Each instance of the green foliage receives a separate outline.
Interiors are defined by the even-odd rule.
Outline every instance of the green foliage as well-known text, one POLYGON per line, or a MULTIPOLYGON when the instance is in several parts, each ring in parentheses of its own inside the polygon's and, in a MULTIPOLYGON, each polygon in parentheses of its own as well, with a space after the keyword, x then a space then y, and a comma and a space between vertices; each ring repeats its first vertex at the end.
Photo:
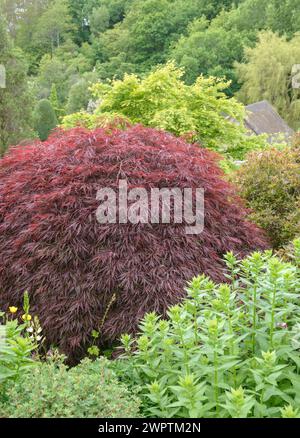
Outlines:
POLYGON ((228 30, 233 29, 240 32, 246 32, 251 40, 255 43, 257 32, 268 29, 281 35, 293 36, 298 31, 299 27, 298 0, 244 0, 239 3, 238 7, 230 9, 219 14, 214 20, 214 24, 222 27, 228 30))
POLYGON ((14 39, 17 46, 21 48, 24 52, 28 61, 30 73, 36 73, 39 61, 43 54, 44 46, 40 45, 35 35, 38 24, 41 18, 46 11, 52 1, 53 0, 0 0, 8 6, 9 3, 9 12, 6 8, 6 13, 4 12, 7 18, 11 35, 14 39))
MULTIPOLYGON (((189 298, 180 306, 170 309, 168 322, 150 314, 143 321, 140 335, 136 340, 124 335, 125 357, 109 366, 106 361, 86 362, 69 371, 61 361, 34 362, 38 357, 36 346, 42 341, 41 328, 36 318, 31 319, 28 297, 25 293, 23 323, 18 324, 13 307, 10 316, 0 314, 0 416, 132 416, 138 414, 138 402, 115 378, 109 368, 114 367, 124 381, 139 391, 143 401, 143 411, 146 416, 201 417, 273 417, 296 418, 299 414, 299 310, 295 304, 299 301, 299 240, 292 246, 290 240, 300 235, 300 175, 299 134, 295 136, 293 148, 269 149, 263 137, 247 137, 243 122, 245 115, 244 106, 231 98, 234 94, 244 103, 267 99, 292 126, 299 129, 300 111, 300 91, 292 88, 292 65, 300 62, 299 30, 300 26, 299 0, 0 0, 0 63, 6 67, 7 87, 0 90, 0 156, 11 145, 33 136, 33 126, 44 141, 59 120, 66 129, 75 126, 125 129, 130 122, 163 129, 226 155, 220 165, 230 176, 249 151, 260 150, 247 157, 234 176, 251 211, 250 217, 267 231, 273 247, 282 248, 277 254, 293 264, 281 262, 269 254, 256 254, 239 263, 232 255, 226 255, 231 284, 217 286, 204 277, 195 278, 188 287, 189 298), (67 382, 62 392, 61 381, 67 382)), ((94 358, 100 355, 95 330, 87 353, 94 358)))
POLYGON ((63 110, 68 103, 68 99, 73 99, 74 92, 73 88, 79 83, 86 82, 86 95, 89 96, 88 86, 90 82, 96 82, 98 78, 97 73, 89 71, 92 69, 91 60, 90 46, 85 44, 79 49, 72 41, 67 41, 56 50, 55 56, 46 55, 42 58, 40 63, 39 74, 34 81, 37 95, 39 99, 48 98, 55 85, 57 95, 58 103, 60 110, 62 116, 63 110))
POLYGON ((83 79, 75 83, 70 89, 68 97, 67 106, 66 110, 68 114, 70 114, 86 110, 90 99, 92 95, 88 92, 89 84, 83 79))
POLYGON ((70 128, 78 126, 87 128, 88 129, 92 129, 99 126, 98 125, 97 123, 98 117, 96 116, 83 111, 81 111, 65 116, 62 121, 62 125, 61 126, 66 129, 70 129, 70 128))
POLYGON ((235 180, 239 187, 241 196, 246 200, 248 206, 252 211, 250 218, 267 231, 272 245, 277 248, 285 245, 294 238, 300 236, 300 154, 298 148, 293 149, 287 148, 281 151, 274 149, 270 149, 260 153, 254 153, 247 157, 247 162, 242 165, 236 175, 235 180))
POLYGON ((34 111, 34 125, 35 129, 38 133, 40 140, 45 141, 48 137, 51 131, 56 127, 58 123, 57 118, 49 100, 43 99, 37 103, 36 107, 34 111))
POLYGON ((82 111, 87 109, 90 101, 92 100, 92 94, 90 90, 90 86, 98 80, 97 75, 92 72, 90 73, 84 73, 81 78, 77 81, 70 87, 66 108, 66 113, 70 114, 82 111))
POLYGON ((37 22, 35 32, 33 35, 33 41, 37 47, 42 47, 44 50, 52 54, 57 46, 58 48, 66 38, 68 34, 72 29, 71 17, 70 17, 68 9, 67 1, 63 0, 54 0, 40 17, 37 22))
MULTIPOLYGON (((9 382, 18 380, 30 368, 35 364, 31 358, 32 351, 36 348, 32 340, 28 336, 24 336, 24 331, 26 328, 26 324, 18 324, 18 320, 7 320, 1 322, 0 329, 0 401, 2 396, 3 398, 9 382)), ((2 312, 0 315, 4 320, 2 312)))
POLYGON ((73 36, 74 40, 77 44, 81 44, 83 42, 88 40, 89 36, 89 29, 88 24, 89 12, 91 12, 92 8, 95 7, 97 2, 94 0, 67 0, 68 9, 72 19, 72 23, 73 23, 75 27, 73 36))
POLYGON ((23 53, 18 49, 13 47, 12 42, 7 34, 6 25, 0 13, 0 64, 4 66, 6 71, 6 88, 0 88, 0 156, 3 154, 9 145, 18 143, 21 139, 32 136, 32 131, 30 127, 32 120, 32 103, 33 97, 30 92, 27 82, 27 65, 24 59, 23 53))
MULTIPOLYGON (((143 79, 139 79, 136 75, 125 75, 124 80, 113 81, 111 85, 99 83, 92 87, 95 97, 100 100, 100 104, 93 116, 85 115, 84 118, 91 121, 90 126, 93 126, 94 115, 113 114, 126 118, 133 123, 141 123, 147 126, 155 127, 166 130, 178 136, 187 136, 190 140, 199 142, 202 146, 207 147, 236 158, 242 158, 247 151, 266 147, 264 138, 247 136, 243 123, 245 112, 243 106, 234 99, 228 99, 224 93, 229 84, 215 78, 207 78, 200 76, 193 85, 188 86, 181 79, 183 72, 175 67, 171 62, 166 65, 158 68, 143 79), (240 123, 233 123, 232 119, 236 120, 240 123)), ((70 126, 70 118, 68 118, 68 126, 70 126)))
POLYGON ((128 30, 129 44, 129 49, 132 53, 131 62, 136 63, 144 63, 152 66, 165 61, 166 49, 174 37, 174 33, 178 32, 178 17, 174 13, 174 4, 167 0, 147 0, 142 2, 135 1, 134 6, 130 10, 122 24, 128 30))
POLYGON ((67 73, 66 75, 67 64, 62 60, 56 56, 52 57, 49 55, 45 55, 41 60, 40 64, 39 73, 38 77, 35 80, 36 92, 38 99, 50 98, 51 90, 55 87, 59 105, 62 105, 66 100, 68 91, 67 90, 67 73))
POLYGON ((69 369, 63 364, 62 360, 49 360, 45 363, 40 363, 33 368, 30 375, 25 375, 21 381, 11 386, 8 391, 8 402, 0 404, 0 417, 25 418, 125 418, 138 417, 139 403, 137 398, 131 394, 125 386, 118 383, 113 372, 109 370, 107 361, 103 358, 93 362, 87 359, 76 367, 69 369))
POLYGON ((92 44, 95 50, 98 69, 101 79, 111 78, 115 77, 121 79, 124 73, 146 73, 154 66, 160 63, 164 63, 171 58, 170 53, 174 45, 181 35, 185 34, 187 26, 195 19, 203 16, 210 20, 218 14, 222 8, 229 9, 234 2, 226 0, 212 0, 208 2, 204 0, 147 0, 142 2, 138 0, 126 3, 124 19, 103 33, 98 35, 93 32, 92 44))
POLYGON ((260 34, 258 44, 253 48, 247 48, 245 51, 246 62, 236 66, 237 75, 243 85, 238 95, 244 103, 250 103, 260 100, 267 100, 276 107, 283 118, 295 128, 299 128, 300 108, 300 90, 291 87, 292 75, 292 67, 300 57, 300 39, 298 35, 288 41, 285 37, 281 37, 269 31, 260 34))
POLYGON ((227 92, 231 96, 238 88, 237 79, 234 73, 233 67, 234 61, 242 61, 243 56, 244 46, 249 44, 247 32, 243 32, 233 29, 228 30, 222 27, 201 18, 193 22, 188 28, 188 35, 181 36, 170 56, 176 60, 179 66, 184 67, 185 71, 184 79, 190 84, 194 82, 200 74, 219 77, 224 77, 232 82, 227 92))
POLYGON ((75 28, 73 32, 73 39, 79 46, 84 42, 88 42, 90 38, 98 35, 107 29, 107 27, 111 27, 115 24, 123 20, 126 7, 131 3, 131 0, 101 0, 99 3, 99 0, 68 0, 68 9, 71 16, 75 28))
POLYGON ((298 0, 273 0, 267 2, 268 7, 266 11, 266 20, 267 26, 275 32, 277 32, 280 34, 285 34, 291 37, 299 31, 300 21, 299 8, 299 4, 298 0))
POLYGON ((109 11, 107 7, 103 5, 97 8, 94 8, 90 17, 90 23, 91 33, 96 36, 98 36, 107 29, 108 29, 109 25, 110 17, 109 11))
MULTIPOLYGON (((228 85, 222 90, 229 96, 233 96, 244 82, 240 98, 246 102, 265 98, 259 94, 263 92, 287 120, 296 126, 299 113, 299 101, 295 91, 289 94, 290 66, 292 46, 297 49, 296 33, 299 28, 298 0, 100 0, 12 0, 0 0, 0 6, 7 21, 10 35, 16 46, 21 48, 25 54, 34 95, 26 97, 22 105, 17 104, 13 111, 22 108, 22 118, 27 118, 20 131, 3 140, 5 150, 7 142, 14 143, 30 135, 28 125, 32 126, 32 112, 23 108, 36 99, 50 99, 52 84, 56 87, 58 103, 57 117, 84 109, 90 96, 84 96, 86 79, 85 74, 95 75, 97 80, 122 79, 127 74, 146 75, 158 64, 164 64, 169 60, 175 60, 179 67, 184 67, 183 80, 192 85, 200 74, 224 78, 228 85), (243 65, 245 48, 255 46, 258 33, 266 29, 288 37, 286 56, 280 46, 279 54, 275 54, 272 40, 262 57, 268 60, 270 74, 266 75, 270 78, 252 83, 264 70, 250 74, 251 62, 243 65), (240 67, 234 68, 234 63, 239 63, 240 67)), ((6 137, 17 128, 13 121, 5 131, 6 137)), ((183 110, 183 126, 190 125, 183 110)), ((171 120, 160 125, 172 124, 171 120)), ((299 56, 295 51, 295 60, 299 56)), ((173 119, 168 112, 167 117, 173 119)), ((178 119, 176 111, 174 117, 178 119)))
POLYGON ((121 117, 116 114, 107 113, 99 115, 92 114, 82 111, 75 113, 71 114, 64 117, 61 126, 65 129, 69 129, 76 126, 83 127, 88 129, 101 128, 109 128, 113 127, 119 129, 126 129, 130 121, 124 117, 121 117))
POLYGON ((142 400, 144 416, 189 418, 210 417, 293 417, 298 416, 300 375, 299 340, 300 313, 298 304, 300 289, 300 239, 295 244, 295 264, 281 262, 268 251, 264 253, 254 253, 239 262, 231 252, 225 258, 230 283, 217 285, 204 276, 195 277, 187 287, 188 298, 181 304, 170 308, 167 321, 152 313, 147 315, 142 321, 140 334, 135 340, 128 335, 122 336, 123 356, 113 364, 122 380, 137 390, 142 400))
POLYGON ((49 101, 52 107, 57 118, 58 119, 63 116, 63 111, 60 107, 60 106, 57 93, 57 89, 55 84, 52 84, 51 90, 49 98, 49 101))
POLYGON ((18 382, 24 374, 31 370, 32 366, 36 365, 32 358, 33 351, 34 353, 42 342, 41 329, 36 318, 32 321, 32 317, 29 313, 29 302, 28 293, 25 291, 23 306, 22 324, 19 324, 18 319, 13 318, 18 310, 15 306, 11 306, 8 313, 0 312, 0 401, 6 401, 7 397, 7 390, 11 382, 18 382))

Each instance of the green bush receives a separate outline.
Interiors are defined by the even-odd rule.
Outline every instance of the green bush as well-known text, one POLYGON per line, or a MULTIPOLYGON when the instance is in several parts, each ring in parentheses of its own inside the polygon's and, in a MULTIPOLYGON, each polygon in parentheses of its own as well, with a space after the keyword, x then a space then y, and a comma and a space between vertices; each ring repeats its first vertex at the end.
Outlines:
POLYGON ((139 402, 137 398, 131 395, 125 386, 118 383, 112 371, 107 368, 107 360, 102 358, 93 362, 87 359, 76 367, 69 369, 63 364, 62 360, 49 360, 33 368, 30 375, 26 375, 18 382, 10 387, 8 391, 8 402, 0 405, 0 417, 25 418, 40 418, 61 417, 90 418, 95 417, 100 418, 137 417, 139 410, 139 402))
POLYGON ((124 352, 120 359, 113 364, 122 379, 138 391, 143 403, 143 414, 147 416, 164 417, 299 417, 300 391, 300 338, 299 334, 300 322, 299 298, 300 294, 300 239, 295 244, 295 264, 284 263, 269 252, 255 253, 240 262, 230 253, 225 256, 230 283, 217 285, 207 278, 200 276, 192 280, 187 289, 188 297, 182 304, 170 308, 167 321, 152 313, 147 315, 141 325, 141 333, 135 340, 126 334, 122 338, 124 352))
POLYGON ((241 196, 246 200, 248 206, 252 211, 250 218, 260 226, 266 230, 273 246, 277 248, 285 245, 293 239, 300 236, 300 153, 298 148, 287 148, 283 150, 269 149, 259 153, 258 152, 250 154, 246 163, 242 165, 236 175, 235 181, 239 187, 241 196))

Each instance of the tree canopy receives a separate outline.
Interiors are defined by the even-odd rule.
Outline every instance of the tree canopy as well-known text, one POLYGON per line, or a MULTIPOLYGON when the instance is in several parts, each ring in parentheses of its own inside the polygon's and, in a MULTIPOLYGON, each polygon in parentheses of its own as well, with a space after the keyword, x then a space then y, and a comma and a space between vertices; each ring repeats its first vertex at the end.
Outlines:
POLYGON ((20 80, 20 86, 31 90, 32 96, 29 100, 31 110, 27 111, 28 121, 32 116, 32 110, 36 100, 50 99, 54 86, 56 94, 56 113, 59 118, 66 114, 87 110, 91 99, 89 88, 92 83, 107 82, 117 79, 122 81, 125 75, 135 75, 142 80, 160 65, 173 61, 177 67, 184 69, 183 80, 187 85, 192 85, 203 74, 207 79, 211 76, 221 79, 228 86, 224 91, 228 97, 235 96, 245 103, 267 98, 292 125, 297 128, 298 108, 297 92, 290 87, 292 79, 291 64, 300 64, 298 51, 299 39, 297 35, 300 25, 299 0, 74 0, 0 0, 1 16, 6 22, 3 28, 9 38, 14 56, 26 77, 20 80), (263 58, 268 59, 270 74, 266 76, 263 71, 263 58), (280 48, 275 54, 277 42, 280 48))

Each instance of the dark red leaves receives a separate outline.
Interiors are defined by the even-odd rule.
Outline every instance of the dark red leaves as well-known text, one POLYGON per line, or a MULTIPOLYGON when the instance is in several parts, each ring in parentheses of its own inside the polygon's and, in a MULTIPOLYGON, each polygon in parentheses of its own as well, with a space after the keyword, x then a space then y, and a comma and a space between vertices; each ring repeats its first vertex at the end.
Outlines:
POLYGON ((28 289, 33 313, 39 316, 49 343, 56 344, 73 360, 79 359, 89 344, 91 331, 99 327, 108 307, 108 314, 102 328, 102 342, 112 343, 121 333, 135 330, 139 320, 145 312, 154 310, 163 314, 168 307, 183 298, 185 282, 198 273, 208 274, 216 281, 224 280, 223 254, 230 250, 242 256, 255 249, 264 248, 266 244, 259 229, 245 220, 246 212, 235 195, 233 187, 223 180, 214 153, 153 129, 136 126, 123 131, 115 130, 109 134, 103 129, 90 132, 79 128, 67 132, 58 131, 45 142, 14 148, 0 161, 0 307, 6 309, 10 304, 21 307, 24 291, 28 289), (201 235, 185 235, 185 224, 155 225, 108 224, 99 225, 95 214, 100 202, 96 200, 97 190, 104 187, 117 188, 119 179, 127 178, 128 187, 144 187, 149 191, 151 187, 205 188, 205 229, 201 235), (113 294, 117 294, 115 302, 110 306, 113 294))

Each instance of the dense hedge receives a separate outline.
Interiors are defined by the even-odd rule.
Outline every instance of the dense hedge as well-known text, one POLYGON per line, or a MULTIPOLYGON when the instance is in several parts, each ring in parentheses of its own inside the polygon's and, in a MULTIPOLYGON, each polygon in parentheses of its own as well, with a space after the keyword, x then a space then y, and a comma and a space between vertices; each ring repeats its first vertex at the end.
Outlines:
POLYGON ((91 132, 80 128, 68 131, 59 131, 50 137, 47 142, 12 148, 0 164, 0 307, 7 309, 8 304, 21 307, 24 291, 28 289, 32 312, 38 314, 48 343, 56 344, 72 359, 77 360, 85 353, 93 329, 101 330, 101 342, 113 342, 124 332, 132 332, 146 311, 165 313, 166 309, 182 299, 185 282, 197 274, 204 273, 216 281, 224 280, 224 264, 221 256, 229 250, 243 256, 255 249, 265 248, 266 244, 260 230, 245 220, 246 213, 232 186, 223 180, 221 171, 216 163, 217 156, 213 153, 158 130, 136 126, 123 131, 99 129, 91 132), (98 224, 95 214, 100 202, 96 199, 97 190, 103 187, 117 188, 119 179, 127 179, 129 187, 144 187, 149 191, 151 187, 205 188, 205 229, 201 235, 186 235, 185 224, 98 224))

